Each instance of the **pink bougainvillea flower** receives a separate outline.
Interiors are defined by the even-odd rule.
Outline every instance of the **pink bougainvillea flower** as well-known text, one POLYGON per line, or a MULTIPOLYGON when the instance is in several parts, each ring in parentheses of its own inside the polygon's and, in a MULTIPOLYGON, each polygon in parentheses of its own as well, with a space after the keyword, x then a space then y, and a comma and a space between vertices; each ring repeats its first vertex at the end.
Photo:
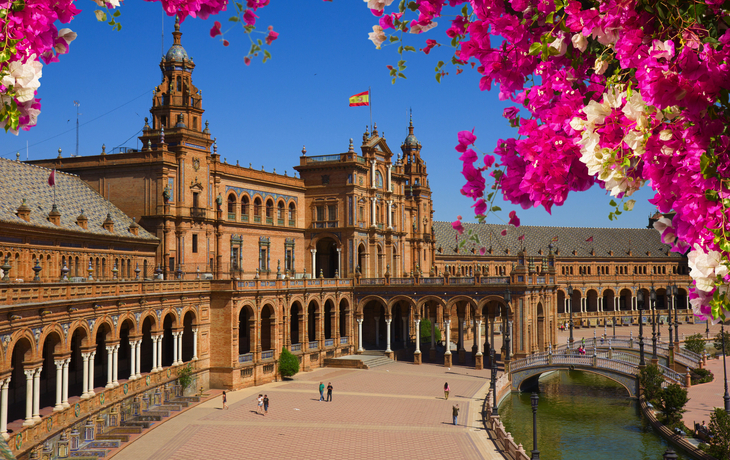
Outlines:
POLYGON ((455 149, 459 152, 463 153, 467 150, 468 146, 474 144, 477 138, 472 131, 460 131, 458 134, 458 144, 455 149))
POLYGON ((229 41, 224 39, 223 41, 222 39, 223 46, 225 47, 229 46, 230 42, 229 44, 229 41))
POLYGON ((525 239, 525 234, 522 235, 518 237, 518 241, 524 241, 525 239))
POLYGON ((432 39, 428 39, 426 40, 427 46, 421 49, 424 53, 428 55, 432 49, 436 46, 442 46, 435 41, 437 40, 432 39))
POLYGON ((248 57, 244 57, 244 62, 246 66, 250 65, 251 61, 251 59, 247 56, 248 57))
POLYGON ((269 45, 275 40, 277 39, 279 34, 273 30, 269 30, 269 32, 265 40, 266 44, 269 45))
POLYGON ((483 199, 479 199, 472 206, 476 215, 483 215, 486 213, 487 209, 487 205, 485 200, 483 199))
POLYGON ((479 251, 480 255, 485 255, 487 251, 486 247, 480 247, 479 251))
POLYGON ((503 112, 503 117, 508 119, 511 120, 515 118, 519 113, 519 109, 516 107, 512 106, 512 107, 505 108, 503 112))
POLYGON ((460 235, 463 234, 464 230, 461 220, 457 220, 451 223, 454 230, 456 230, 460 235))
POLYGON ((248 9, 244 12, 243 17, 243 19, 246 25, 252 26, 255 25, 258 16, 254 14, 252 10, 248 9))
POLYGON ((218 21, 214 21, 214 25, 210 30, 210 34, 211 38, 213 38, 217 36, 222 34, 221 29, 222 24, 218 21))
POLYGON ((515 211, 511 211, 509 214, 510 219, 509 222, 510 225, 514 225, 515 227, 519 227, 520 225, 520 220, 517 216, 515 211))
POLYGON ((503 229, 500 233, 501 236, 506 236, 507 234, 507 229, 505 229, 507 228, 503 229))

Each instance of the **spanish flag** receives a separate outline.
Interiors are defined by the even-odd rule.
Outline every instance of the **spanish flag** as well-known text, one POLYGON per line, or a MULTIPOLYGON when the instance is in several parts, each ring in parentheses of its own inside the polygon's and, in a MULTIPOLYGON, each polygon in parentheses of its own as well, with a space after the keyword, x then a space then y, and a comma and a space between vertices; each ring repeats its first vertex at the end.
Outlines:
POLYGON ((349 98, 349 106, 353 107, 354 106, 369 106, 369 90, 364 92, 360 93, 354 95, 349 98))

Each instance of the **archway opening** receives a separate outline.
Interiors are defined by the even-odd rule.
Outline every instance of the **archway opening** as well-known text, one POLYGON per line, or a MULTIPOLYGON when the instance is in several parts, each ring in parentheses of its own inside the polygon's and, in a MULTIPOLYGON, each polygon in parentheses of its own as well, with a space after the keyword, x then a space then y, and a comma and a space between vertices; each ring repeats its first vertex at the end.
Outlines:
POLYGON ((154 320, 149 316, 144 319, 142 327, 142 342, 140 346, 140 373, 147 373, 151 372, 153 363, 153 353, 152 330, 154 326, 154 320))
POLYGON ((193 330, 194 316, 192 312, 188 311, 184 317, 183 324, 182 347, 181 353, 183 362, 187 362, 193 359, 194 353, 194 334, 193 330))
POLYGON ((300 302, 294 302, 290 309, 290 341, 292 345, 301 343, 300 326, 300 321, 302 321, 302 310, 300 302))
POLYGON ((24 371, 30 367, 30 362, 32 358, 32 347, 29 341, 25 338, 20 338, 13 348, 11 358, 12 373, 8 391, 8 421, 20 420, 25 418, 26 400, 26 375, 24 371))
POLYGON ((363 321, 362 325, 363 333, 363 347, 367 349, 385 350, 386 344, 386 337, 385 306, 377 300, 371 300, 363 307, 363 321))
POLYGON ((319 240, 316 245, 316 272, 313 276, 318 277, 322 274, 326 278, 335 278, 335 271, 338 270, 338 259, 337 244, 333 238, 326 237, 319 240))
POLYGON ((261 314, 261 351, 268 351, 273 349, 273 344, 275 335, 274 328, 275 325, 273 308, 268 304, 263 307, 261 314))
POLYGON ((163 338, 161 342, 162 348, 162 362, 161 366, 164 367, 171 366, 174 361, 174 338, 172 334, 174 323, 174 316, 170 313, 168 313, 163 320, 163 338))
POLYGON ((239 313, 238 354, 241 355, 250 353, 251 349, 251 341, 253 330, 253 315, 250 307, 244 306, 239 313))

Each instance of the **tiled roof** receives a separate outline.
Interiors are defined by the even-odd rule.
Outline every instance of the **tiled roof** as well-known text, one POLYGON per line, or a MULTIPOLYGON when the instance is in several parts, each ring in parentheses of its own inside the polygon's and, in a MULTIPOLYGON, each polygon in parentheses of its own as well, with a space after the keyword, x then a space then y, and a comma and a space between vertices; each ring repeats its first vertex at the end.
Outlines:
POLYGON ((669 257, 678 259, 683 256, 669 251, 669 246, 662 243, 658 232, 652 229, 642 228, 584 228, 533 226, 508 227, 507 236, 501 236, 501 232, 507 227, 505 225, 464 223, 465 234, 458 236, 450 222, 434 222, 437 255, 456 255, 457 242, 468 238, 467 232, 471 230, 478 236, 480 245, 470 241, 458 251, 460 255, 478 255, 480 247, 493 248, 492 254, 486 253, 484 257, 507 256, 506 249, 510 250, 510 256, 515 256, 524 245, 528 256, 537 256, 540 248, 546 256, 549 252, 549 245, 555 236, 559 240, 553 244, 555 249, 559 251, 559 257, 595 258, 600 257, 629 258, 644 258, 669 257), (525 235, 524 241, 517 240, 521 235, 525 235), (472 248, 476 248, 476 253, 472 253, 472 248), (593 237, 592 241, 585 241, 593 237), (590 254, 593 249, 595 255, 590 254))
POLYGON ((137 237, 128 230, 133 220, 87 185, 78 176, 56 171, 55 176, 55 187, 49 186, 48 181, 51 170, 30 164, 0 158, 0 189, 4 193, 0 202, 0 221, 9 223, 54 229, 59 228, 47 219, 54 201, 54 187, 56 193, 55 202, 61 215, 60 228, 88 234, 123 237, 142 240, 158 240, 155 236, 140 227, 137 237), (26 206, 30 209, 30 223, 17 216, 16 212, 25 199, 26 206), (111 233, 101 226, 109 213, 114 223, 114 233, 111 233), (76 224, 77 218, 83 212, 89 222, 86 230, 76 224))

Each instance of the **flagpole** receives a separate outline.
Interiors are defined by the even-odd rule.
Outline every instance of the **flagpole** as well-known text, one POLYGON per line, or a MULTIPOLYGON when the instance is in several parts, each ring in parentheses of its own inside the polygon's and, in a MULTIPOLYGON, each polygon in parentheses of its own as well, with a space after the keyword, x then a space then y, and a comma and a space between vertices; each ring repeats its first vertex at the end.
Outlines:
POLYGON ((368 92, 368 98, 370 113, 370 117, 371 131, 371 133, 373 129, 372 114, 372 104, 371 87, 369 87, 368 92))

